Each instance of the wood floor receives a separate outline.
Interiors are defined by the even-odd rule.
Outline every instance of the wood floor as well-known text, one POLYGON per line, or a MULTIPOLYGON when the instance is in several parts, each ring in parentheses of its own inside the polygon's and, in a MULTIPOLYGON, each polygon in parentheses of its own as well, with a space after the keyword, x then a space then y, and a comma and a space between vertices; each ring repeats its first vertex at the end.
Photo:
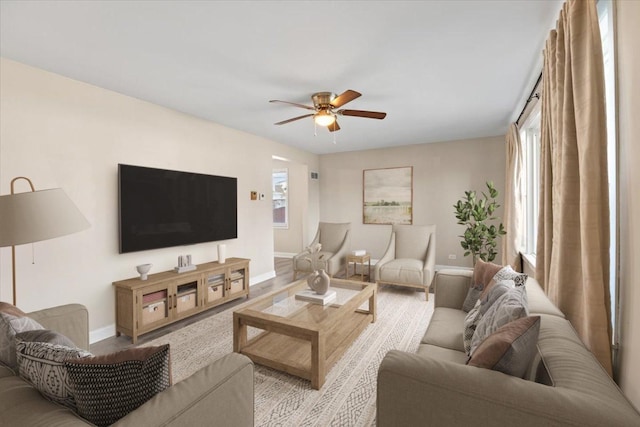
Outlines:
MULTIPOLYGON (((276 277, 250 287, 250 299, 257 298, 267 293, 284 287, 292 282, 293 278, 293 265, 290 258, 274 258, 276 277)), ((138 345, 150 341, 163 335, 180 329, 185 326, 196 322, 243 303, 248 300, 245 298, 239 299, 219 306, 177 322, 167 326, 143 335, 138 338, 138 345)), ((131 338, 124 336, 116 337, 114 336, 95 343, 90 346, 90 351, 95 355, 103 355, 133 347, 135 347, 131 342, 131 338)))

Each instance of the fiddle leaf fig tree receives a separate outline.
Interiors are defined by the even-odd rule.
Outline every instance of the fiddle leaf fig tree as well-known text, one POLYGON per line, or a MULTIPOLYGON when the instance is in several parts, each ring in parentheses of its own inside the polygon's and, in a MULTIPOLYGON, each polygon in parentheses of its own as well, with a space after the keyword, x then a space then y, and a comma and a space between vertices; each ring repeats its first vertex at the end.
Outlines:
POLYGON ((486 185, 488 189, 488 195, 482 191, 482 197, 478 197, 475 191, 465 191, 465 197, 453 205, 458 224, 466 227, 463 235, 458 236, 462 238, 461 245, 465 251, 464 256, 472 255, 474 266, 478 257, 486 262, 493 261, 497 254, 496 249, 498 236, 505 235, 506 232, 503 225, 498 217, 494 216, 495 211, 500 207, 496 200, 498 196, 498 192, 495 188, 493 182, 488 181, 486 185))

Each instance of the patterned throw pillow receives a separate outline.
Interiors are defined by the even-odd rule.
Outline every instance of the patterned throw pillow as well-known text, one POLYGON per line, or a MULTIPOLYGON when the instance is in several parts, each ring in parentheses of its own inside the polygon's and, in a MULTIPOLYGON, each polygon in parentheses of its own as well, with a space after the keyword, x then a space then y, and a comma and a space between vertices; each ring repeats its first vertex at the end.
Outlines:
POLYGON ((481 318, 480 310, 481 302, 478 300, 473 308, 469 312, 464 321, 463 343, 465 350, 468 356, 470 351, 472 338, 476 329, 477 325, 481 318))
POLYGON ((513 281, 515 287, 524 286, 528 277, 525 273, 519 273, 514 270, 508 265, 504 267, 497 271, 488 284, 486 284, 485 288, 480 298, 485 297, 494 285, 500 281, 509 280, 513 281))
POLYGON ((472 339, 478 324, 491 305, 503 295, 515 286, 513 281, 503 281, 492 287, 491 291, 483 298, 478 298, 476 304, 465 318, 463 336, 463 345, 468 356, 470 353, 472 339))
POLYGON ((524 286, 528 277, 525 273, 519 273, 513 270, 511 266, 507 265, 495 274, 493 278, 494 282, 498 282, 502 280, 513 280, 516 287, 524 286))
POLYGON ((157 347, 144 347, 125 350, 111 355, 90 357, 78 360, 68 361, 65 364, 74 393, 78 414, 87 420, 98 426, 108 426, 137 408, 158 393, 168 388, 171 384, 169 344, 157 347))
POLYGON ((32 330, 19 333, 15 335, 16 344, 18 341, 31 342, 42 342, 74 348, 77 347, 69 338, 55 331, 44 329, 39 329, 37 330, 32 330))
POLYGON ((16 334, 25 331, 40 329, 44 329, 39 323, 32 319, 19 314, 23 312, 12 306, 10 306, 19 311, 11 310, 0 311, 0 361, 12 369, 17 371, 16 350, 14 338, 16 334))
MULTIPOLYGON (((526 297, 526 288, 522 287, 517 287, 513 288, 507 287, 507 290, 488 307, 478 323, 471 342, 470 356, 473 356, 475 350, 482 341, 501 327, 512 321, 529 315, 528 311, 526 297)), ((489 291, 488 300, 491 300, 491 294, 498 291, 496 286, 496 290, 489 291)))
MULTIPOLYGON (((68 376, 64 364, 65 360, 92 356, 89 352, 78 348, 44 342, 35 342, 23 341, 19 337, 25 333, 16 335, 16 350, 20 376, 34 386, 44 396, 48 399, 73 409, 75 409, 75 404, 68 380, 68 376)), ((70 341, 64 337, 61 341, 70 341)))
POLYGON ((515 288, 514 282, 510 280, 503 280, 493 286, 488 294, 480 298, 481 304, 480 312, 481 316, 485 314, 488 310, 498 299, 511 290, 515 288))
POLYGON ((467 313, 471 311, 476 304, 481 294, 483 289, 483 285, 472 285, 469 289, 462 308, 467 313))
POLYGON ((535 356, 540 326, 540 316, 533 316, 518 319, 503 326, 484 340, 480 344, 468 361, 468 365, 490 369, 521 378, 525 375, 530 364, 535 356))

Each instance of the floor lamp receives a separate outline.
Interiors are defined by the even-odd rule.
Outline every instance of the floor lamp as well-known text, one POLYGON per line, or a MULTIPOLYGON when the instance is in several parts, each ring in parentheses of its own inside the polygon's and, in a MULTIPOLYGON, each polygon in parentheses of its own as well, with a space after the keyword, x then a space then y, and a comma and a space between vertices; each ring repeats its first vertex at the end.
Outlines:
POLYGON ((18 245, 46 240, 74 233, 88 228, 90 224, 62 189, 58 188, 46 190, 36 191, 31 180, 25 177, 16 177, 11 182, 11 195, 0 196, 0 247, 11 246, 13 291, 13 305, 16 305, 16 279, 15 246, 18 245), (14 190, 15 182, 22 179, 28 181, 32 191, 16 194, 14 190))

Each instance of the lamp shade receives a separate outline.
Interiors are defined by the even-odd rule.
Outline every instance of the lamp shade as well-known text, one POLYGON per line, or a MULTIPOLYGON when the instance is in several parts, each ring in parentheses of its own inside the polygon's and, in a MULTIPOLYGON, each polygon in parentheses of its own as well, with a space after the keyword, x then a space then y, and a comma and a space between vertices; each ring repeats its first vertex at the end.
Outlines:
POLYGON ((45 190, 0 196, 0 247, 11 246, 41 241, 78 232, 88 228, 90 224, 62 189, 57 188, 45 190))

